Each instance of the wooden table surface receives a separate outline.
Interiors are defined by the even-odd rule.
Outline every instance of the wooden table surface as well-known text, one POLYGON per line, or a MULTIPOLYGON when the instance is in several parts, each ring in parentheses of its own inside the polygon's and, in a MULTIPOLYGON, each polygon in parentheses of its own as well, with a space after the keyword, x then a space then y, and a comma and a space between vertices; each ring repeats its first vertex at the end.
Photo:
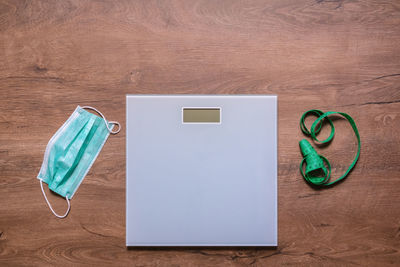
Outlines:
MULTIPOLYGON (((282 265, 363 265, 377 266, 400 265, 400 2, 395 0, 358 1, 336 0, 216 1, 32 1, 2 0, 0 7, 0 265, 57 265, 66 266, 85 265, 195 266, 282 265), (125 131, 110 137, 73 199, 71 214, 65 219, 58 219, 51 214, 44 200, 36 177, 40 168, 47 142, 78 105, 90 105, 102 110, 108 119, 120 121, 125 129, 125 94, 277 94, 279 103, 279 245, 275 248, 149 248, 125 249, 125 131), (303 137, 297 124, 303 112, 314 108, 346 112, 355 119, 361 135, 362 151, 356 168, 344 182, 326 190, 315 190, 302 180, 298 168, 301 156, 297 142, 303 137)), ((356 139, 348 123, 338 118, 335 122, 336 134, 332 144, 317 150, 332 162, 334 179, 345 171, 356 152, 356 139)), ((49 198, 58 212, 65 211, 66 205, 64 198, 49 193, 49 198)))

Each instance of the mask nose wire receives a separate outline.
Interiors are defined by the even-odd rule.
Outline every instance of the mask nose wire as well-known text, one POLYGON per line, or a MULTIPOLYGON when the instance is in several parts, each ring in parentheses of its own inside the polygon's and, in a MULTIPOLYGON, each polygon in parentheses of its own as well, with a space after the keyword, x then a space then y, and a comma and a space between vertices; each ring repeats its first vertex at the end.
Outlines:
POLYGON ((65 218, 68 214, 70 210, 70 202, 67 196, 66 195, 66 199, 68 206, 66 213, 63 215, 58 215, 53 209, 50 203, 47 198, 47 197, 43 188, 43 183, 42 179, 38 179, 40 180, 40 184, 43 195, 50 209, 55 216, 59 218, 65 218))
POLYGON ((89 109, 93 110, 99 114, 103 119, 108 130, 111 134, 116 134, 120 132, 121 128, 120 123, 116 121, 107 121, 105 117, 100 111, 93 107, 89 106, 84 106, 81 108, 85 109, 89 109), (109 127, 108 123, 111 123, 115 125, 118 125, 118 129, 114 131, 109 127))

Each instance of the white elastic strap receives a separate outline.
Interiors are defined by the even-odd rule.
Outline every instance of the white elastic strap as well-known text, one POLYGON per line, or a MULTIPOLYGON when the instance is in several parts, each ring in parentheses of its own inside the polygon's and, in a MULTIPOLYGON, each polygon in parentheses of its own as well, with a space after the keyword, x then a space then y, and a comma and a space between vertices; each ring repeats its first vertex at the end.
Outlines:
POLYGON ((66 199, 68 206, 68 208, 65 214, 63 215, 62 216, 57 214, 53 209, 47 198, 47 197, 43 188, 43 183, 42 179, 40 179, 40 183, 42 192, 45 199, 50 209, 55 216, 59 218, 65 218, 68 214, 70 210, 70 202, 67 196, 66 195, 66 199))
POLYGON ((105 117, 100 111, 93 107, 89 106, 84 106, 81 108, 85 109, 89 109, 93 110, 99 114, 103 119, 108 130, 111 134, 117 134, 121 129, 120 123, 116 121, 107 121, 105 117), (108 123, 111 123, 115 125, 118 125, 118 129, 115 131, 111 131, 113 130, 109 127, 108 123))

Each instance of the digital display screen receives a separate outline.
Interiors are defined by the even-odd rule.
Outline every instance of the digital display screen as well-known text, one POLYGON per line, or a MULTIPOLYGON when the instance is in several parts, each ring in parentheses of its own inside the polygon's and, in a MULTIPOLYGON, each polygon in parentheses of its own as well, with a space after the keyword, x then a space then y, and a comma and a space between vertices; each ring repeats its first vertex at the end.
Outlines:
POLYGON ((186 123, 220 123, 221 121, 221 109, 219 108, 183 108, 183 122, 186 123))

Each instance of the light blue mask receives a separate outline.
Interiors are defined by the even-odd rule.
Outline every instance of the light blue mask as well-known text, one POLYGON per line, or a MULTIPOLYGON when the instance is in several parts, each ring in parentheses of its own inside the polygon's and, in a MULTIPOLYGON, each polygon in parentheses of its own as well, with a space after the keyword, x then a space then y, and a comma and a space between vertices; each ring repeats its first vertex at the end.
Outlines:
POLYGON ((110 133, 115 134, 120 131, 120 123, 113 121, 107 121, 103 114, 93 107, 86 106, 82 107, 78 106, 72 114, 50 140, 46 148, 43 163, 39 173, 37 177, 40 181, 42 192, 49 207, 54 214, 59 218, 63 218, 68 215, 70 208, 70 200, 73 196, 97 157, 106 141, 110 133), (50 190, 66 198, 68 206, 67 212, 63 215, 58 215, 53 209, 47 198, 43 188, 43 182, 47 183, 50 190), (102 117, 92 114, 84 109, 90 109, 96 111, 102 117), (118 129, 113 131, 114 125, 118 125, 118 129))

